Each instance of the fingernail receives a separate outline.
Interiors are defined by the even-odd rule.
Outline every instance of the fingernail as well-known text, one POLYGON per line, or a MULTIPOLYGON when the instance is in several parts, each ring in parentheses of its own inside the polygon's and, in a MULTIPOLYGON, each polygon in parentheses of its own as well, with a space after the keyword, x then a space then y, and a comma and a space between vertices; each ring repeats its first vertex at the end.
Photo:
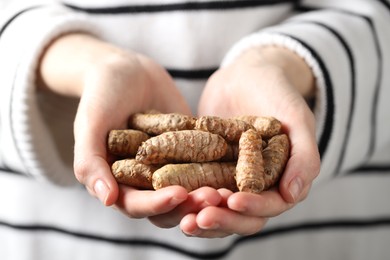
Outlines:
POLYGON ((202 230, 198 228, 194 228, 196 229, 191 230, 186 233, 187 232, 182 232, 188 236, 198 236, 202 231, 202 230))
POLYGON ((303 186, 303 182, 301 178, 300 177, 296 177, 290 182, 289 187, 289 191, 295 203, 297 201, 301 193, 303 186))
POLYGON ((108 187, 102 180, 98 179, 95 184, 94 186, 94 190, 96 195, 100 201, 104 204, 105 204, 108 196, 109 189, 108 187))
POLYGON ((219 228, 220 226, 220 224, 216 222, 212 222, 214 223, 210 223, 209 225, 204 225, 200 226, 200 228, 210 230, 214 230, 219 228))
POLYGON ((169 203, 171 206, 175 206, 181 203, 186 200, 186 198, 174 197, 172 197, 169 202, 169 203))

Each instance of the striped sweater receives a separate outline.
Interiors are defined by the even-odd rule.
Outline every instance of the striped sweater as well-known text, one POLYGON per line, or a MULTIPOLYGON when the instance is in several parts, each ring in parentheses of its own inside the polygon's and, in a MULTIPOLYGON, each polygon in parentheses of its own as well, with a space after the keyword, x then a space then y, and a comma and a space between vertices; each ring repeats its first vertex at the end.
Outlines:
POLYGON ((192 0, 112 0, 70 0, 58 2, 37 0, 11 6, 1 11, 0 20, 0 241, 0 259, 151 259, 159 257, 166 259, 245 259, 384 259, 390 252, 387 242, 390 237, 390 205, 386 202, 390 194, 390 104, 386 100, 390 93, 390 0, 352 0, 346 1, 324 0, 192 0), (158 229, 146 220, 129 219, 110 208, 106 208, 93 198, 77 183, 72 170, 72 155, 73 145, 72 126, 78 100, 36 92, 36 70, 40 55, 52 40, 62 34, 77 31, 86 32, 126 49, 134 50, 150 56, 164 66, 176 81, 178 87, 196 112, 196 106, 206 80, 219 67, 230 63, 247 48, 271 44, 286 47, 301 56, 311 68, 315 76, 317 91, 314 110, 317 122, 317 138, 322 162, 321 171, 308 198, 291 210, 270 220, 262 232, 248 237, 233 236, 222 239, 187 238, 177 229, 158 229))

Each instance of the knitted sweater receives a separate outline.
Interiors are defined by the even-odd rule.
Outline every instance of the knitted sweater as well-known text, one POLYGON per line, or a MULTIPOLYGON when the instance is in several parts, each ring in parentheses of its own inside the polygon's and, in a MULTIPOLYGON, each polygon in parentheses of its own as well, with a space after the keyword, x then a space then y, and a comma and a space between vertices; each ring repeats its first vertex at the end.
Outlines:
POLYGON ((389 196, 390 172, 390 105, 386 100, 390 93, 390 53, 390 2, 386 0, 365 0, 345 1, 323 0, 228 0, 193 0, 131 0, 69 0, 56 3, 48 0, 16 4, 2 11, 0 18, 0 228, 0 259, 149 259, 160 257, 172 259, 198 258, 263 259, 331 259, 379 259, 390 252, 385 240, 390 237, 390 205, 382 201, 389 196), (264 231, 249 237, 232 236, 224 239, 211 239, 187 238, 176 228, 166 230, 155 227, 146 220, 129 219, 110 208, 106 208, 88 194, 75 178, 72 169, 73 143, 72 128, 78 100, 36 91, 36 71, 40 56, 48 44, 61 34, 80 31, 88 33, 126 49, 130 49, 148 55, 166 68, 195 112, 198 100, 208 77, 219 67, 233 62, 240 53, 253 46, 278 45, 292 50, 304 59, 313 71, 317 89, 313 111, 317 122, 317 139, 322 161, 321 171, 308 198, 293 209, 269 221, 264 231))

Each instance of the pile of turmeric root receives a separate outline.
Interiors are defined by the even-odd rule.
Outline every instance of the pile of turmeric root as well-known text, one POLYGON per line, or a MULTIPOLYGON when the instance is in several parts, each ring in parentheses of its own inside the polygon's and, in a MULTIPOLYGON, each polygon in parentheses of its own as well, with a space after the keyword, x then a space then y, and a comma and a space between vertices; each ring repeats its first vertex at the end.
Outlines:
POLYGON ((290 145, 288 136, 282 132, 282 125, 280 121, 272 117, 244 116, 226 119, 214 116, 193 117, 176 113, 166 114, 154 112, 138 113, 131 116, 129 123, 129 129, 109 131, 107 144, 108 152, 119 159, 112 164, 112 172, 117 182, 141 189, 159 189, 172 185, 181 185, 189 191, 205 186, 216 188, 226 188, 232 191, 241 191, 255 193, 259 193, 275 185, 282 175, 289 158, 290 145))

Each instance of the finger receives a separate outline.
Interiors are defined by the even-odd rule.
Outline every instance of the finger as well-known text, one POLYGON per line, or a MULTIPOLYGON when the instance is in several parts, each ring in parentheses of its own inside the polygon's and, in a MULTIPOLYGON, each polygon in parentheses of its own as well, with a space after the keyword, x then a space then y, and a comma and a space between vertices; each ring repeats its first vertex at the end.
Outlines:
POLYGON ((266 218, 262 218, 247 216, 238 213, 225 208, 211 206, 204 209, 197 214, 195 220, 191 215, 180 223, 180 227, 185 234, 200 237, 221 237, 233 234, 244 235, 250 235, 260 231, 264 226, 267 220, 266 218))
POLYGON ((228 200, 231 195, 235 193, 230 190, 223 188, 220 189, 218 189, 218 191, 221 197, 221 201, 219 205, 221 207, 228 207, 228 200))
POLYGON ((290 203, 294 203, 298 202, 302 200, 304 196, 303 192, 307 187, 311 185, 314 179, 318 176, 319 172, 319 167, 320 163, 319 158, 316 153, 316 148, 302 147, 302 145, 296 145, 293 150, 290 158, 286 166, 285 171, 280 180, 279 189, 282 196, 286 201, 290 203))
POLYGON ((108 206, 113 204, 117 200, 119 191, 117 183, 112 174, 110 166, 107 161, 107 156, 106 143, 109 127, 112 127, 107 121, 104 113, 90 104, 87 97, 83 97, 80 102, 74 125, 75 146, 74 151, 74 169, 75 175, 79 182, 85 185, 89 192, 94 196, 98 197, 103 204, 108 206))
POLYGON ((112 177, 111 170, 105 159, 99 156, 94 155, 84 159, 79 159, 74 165, 74 169, 76 177, 80 183, 84 184, 91 195, 96 197, 106 206, 111 206, 117 200, 118 192, 118 187, 116 181, 112 177))
POLYGON ((230 233, 226 233, 222 231, 216 230, 206 230, 199 228, 196 222, 196 220, 197 214, 193 213, 185 216, 180 223, 180 226, 183 233, 187 236, 195 237, 208 238, 222 238, 231 235, 230 233))
POLYGON ((185 202, 182 203, 177 207, 168 213, 149 217, 149 220, 155 225, 159 227, 166 228, 170 228, 178 225, 183 217, 191 213, 196 213, 207 206, 220 204, 222 199, 218 191, 212 188, 208 187, 203 187, 191 192, 185 202))
POLYGON ((300 199, 297 201, 300 202, 307 198, 308 195, 311 189, 312 185, 313 184, 310 184, 308 185, 304 188, 302 193, 301 194, 300 199))
POLYGON ((163 214, 170 211, 176 207, 181 203, 187 199, 188 195, 187 191, 183 187, 177 186, 172 186, 161 189, 156 191, 146 190, 138 190, 121 184, 119 196, 117 202, 115 203, 115 207, 128 216, 132 218, 141 218, 148 217, 156 215, 163 214))
POLYGON ((304 196, 303 192, 313 181, 318 176, 320 169, 320 158, 314 132, 315 131, 313 126, 306 122, 310 120, 311 114, 306 114, 298 117, 297 122, 292 126, 287 129, 290 138, 291 148, 290 157, 288 161, 284 172, 280 180, 279 189, 282 196, 288 203, 295 203, 302 200, 304 196))
MULTIPOLYGON (((284 199, 280 194, 276 188, 271 190, 262 192, 261 194, 254 194, 242 192, 235 193, 228 198, 227 207, 242 214, 251 216, 264 217, 268 218, 277 216, 286 211, 294 207, 295 203, 287 203, 284 199)), ((307 197, 311 187, 309 184, 302 192, 302 200, 307 197)))
POLYGON ((238 192, 229 197, 228 202, 228 207, 232 210, 236 211, 244 215, 250 216, 261 217, 273 217, 278 215, 294 206, 294 203, 287 203, 277 190, 268 190, 270 191, 265 191, 260 194, 254 194, 246 192, 238 192))
POLYGON ((98 197, 103 204, 107 206, 111 205, 116 201, 118 194, 118 186, 111 172, 111 169, 107 162, 106 158, 105 135, 100 133, 96 134, 89 132, 84 129, 80 129, 76 135, 75 133, 75 146, 74 169, 75 175, 79 182, 86 186, 91 195, 98 197))

